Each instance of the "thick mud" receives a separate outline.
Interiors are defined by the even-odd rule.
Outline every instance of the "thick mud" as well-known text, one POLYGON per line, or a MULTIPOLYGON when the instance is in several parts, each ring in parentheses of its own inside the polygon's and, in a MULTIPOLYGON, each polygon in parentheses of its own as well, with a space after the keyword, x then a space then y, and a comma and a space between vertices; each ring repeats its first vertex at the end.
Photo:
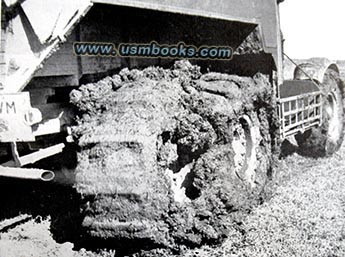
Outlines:
POLYGON ((140 250, 150 250, 154 248, 167 248, 171 251, 177 251, 182 248, 222 242, 227 234, 226 224, 240 221, 243 214, 248 212, 252 206, 260 200, 260 193, 266 183, 272 160, 272 146, 275 139, 275 100, 272 94, 272 86, 264 75, 258 74, 251 78, 215 73, 201 74, 199 67, 193 66, 187 61, 175 62, 173 69, 165 70, 154 66, 143 70, 123 70, 118 74, 95 83, 84 85, 71 93, 71 101, 79 110, 78 124, 73 131, 79 145, 76 173, 76 190, 81 194, 83 203, 81 207, 83 218, 82 224, 85 242, 96 242, 105 246, 124 250, 126 254, 140 250), (247 132, 256 131, 254 136, 247 132))

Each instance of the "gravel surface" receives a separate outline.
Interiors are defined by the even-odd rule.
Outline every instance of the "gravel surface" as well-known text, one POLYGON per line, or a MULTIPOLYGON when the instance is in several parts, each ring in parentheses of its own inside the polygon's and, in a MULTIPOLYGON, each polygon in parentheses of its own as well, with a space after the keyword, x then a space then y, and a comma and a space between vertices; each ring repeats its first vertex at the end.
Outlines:
POLYGON ((345 151, 344 145, 339 152, 329 158, 319 159, 310 159, 294 154, 281 161, 277 169, 273 191, 270 199, 256 209, 249 215, 244 223, 232 229, 232 235, 219 249, 202 249, 197 256, 272 256, 287 257, 296 256, 300 257, 331 256, 345 256, 345 190, 344 186, 345 180, 345 163, 344 159, 345 151))

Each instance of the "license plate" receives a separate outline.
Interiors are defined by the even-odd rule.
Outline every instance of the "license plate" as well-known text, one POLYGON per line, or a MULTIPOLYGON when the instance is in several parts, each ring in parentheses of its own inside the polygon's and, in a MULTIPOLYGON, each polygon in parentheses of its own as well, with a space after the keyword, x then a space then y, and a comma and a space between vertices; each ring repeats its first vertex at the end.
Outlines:
POLYGON ((34 120, 37 120, 38 110, 31 107, 30 101, 30 97, 29 92, 20 92, 22 93, 10 94, 6 94, 0 95, 0 142, 13 142, 36 141, 32 131, 32 125, 34 120))

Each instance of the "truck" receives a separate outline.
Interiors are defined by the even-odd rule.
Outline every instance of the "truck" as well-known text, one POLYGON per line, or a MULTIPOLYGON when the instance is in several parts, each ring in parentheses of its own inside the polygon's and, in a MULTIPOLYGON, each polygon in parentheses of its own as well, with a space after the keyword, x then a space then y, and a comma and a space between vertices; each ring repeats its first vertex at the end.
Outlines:
POLYGON ((179 245, 193 246, 221 240, 226 236, 224 225, 238 210, 246 211, 259 196, 269 179, 282 142, 287 140, 297 143, 300 153, 313 157, 329 156, 338 150, 343 140, 344 114, 344 87, 336 63, 329 61, 304 63, 295 67, 293 80, 283 80, 284 65, 283 38, 280 27, 279 8, 280 0, 216 0, 212 1, 192 0, 49 0, 1 0, 0 94, 0 129, 1 152, 0 177, 52 181, 59 181, 61 171, 49 169, 49 164, 57 160, 63 162, 64 175, 80 195, 80 225, 84 241, 100 240, 121 246, 131 244, 135 248, 175 247, 179 245), (115 50, 109 57, 94 51, 95 47, 110 46, 118 50, 123 46, 189 46, 196 50, 225 46, 232 50, 231 58, 222 59, 212 58, 160 56, 117 55, 115 50), (75 50, 83 46, 88 51, 81 53, 75 50))

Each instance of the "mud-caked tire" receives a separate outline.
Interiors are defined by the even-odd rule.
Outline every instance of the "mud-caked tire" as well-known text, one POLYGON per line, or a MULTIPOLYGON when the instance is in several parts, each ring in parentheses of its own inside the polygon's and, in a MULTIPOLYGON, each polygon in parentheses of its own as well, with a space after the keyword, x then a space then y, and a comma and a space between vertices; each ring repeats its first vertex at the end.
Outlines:
POLYGON ((267 116, 267 112, 264 108, 256 112, 252 112, 242 115, 235 123, 233 129, 233 139, 230 144, 220 145, 205 153, 196 163, 193 170, 194 176, 194 185, 200 192, 200 197, 194 203, 206 202, 221 203, 213 209, 223 208, 229 212, 236 210, 237 214, 244 213, 256 204, 261 194, 267 183, 272 162, 272 152, 269 120, 267 116))
POLYGON ((267 175, 267 170, 269 169, 271 162, 271 156, 270 152, 272 151, 271 146, 270 129, 268 123, 267 110, 261 109, 258 113, 254 112, 244 115, 238 119, 237 125, 234 131, 234 137, 231 144, 234 155, 232 166, 236 166, 233 171, 240 180, 251 188, 257 188, 262 189, 266 183, 267 175))
POLYGON ((178 62, 172 71, 159 68, 148 68, 142 71, 125 69, 111 78, 107 78, 95 84, 85 85, 71 95, 71 99, 83 115, 78 126, 74 128, 74 133, 78 138, 79 148, 75 187, 82 196, 81 210, 83 215, 82 226, 84 234, 83 239, 87 242, 103 241, 106 246, 122 249, 127 253, 143 249, 150 250, 156 248, 179 249, 180 246, 199 246, 206 243, 220 243, 226 236, 226 225, 230 213, 237 213, 241 210, 248 210, 257 196, 265 185, 272 161, 272 131, 274 103, 271 85, 266 76, 259 74, 252 78, 216 73, 201 74, 197 67, 185 62, 178 62))
POLYGON ((339 149, 343 141, 344 135, 344 104, 342 88, 342 83, 337 73, 332 70, 327 70, 324 76, 323 82, 320 86, 323 93, 322 120, 322 125, 319 127, 311 129, 303 133, 296 135, 295 137, 299 147, 298 152, 302 155, 316 158, 321 157, 330 156, 339 149))

